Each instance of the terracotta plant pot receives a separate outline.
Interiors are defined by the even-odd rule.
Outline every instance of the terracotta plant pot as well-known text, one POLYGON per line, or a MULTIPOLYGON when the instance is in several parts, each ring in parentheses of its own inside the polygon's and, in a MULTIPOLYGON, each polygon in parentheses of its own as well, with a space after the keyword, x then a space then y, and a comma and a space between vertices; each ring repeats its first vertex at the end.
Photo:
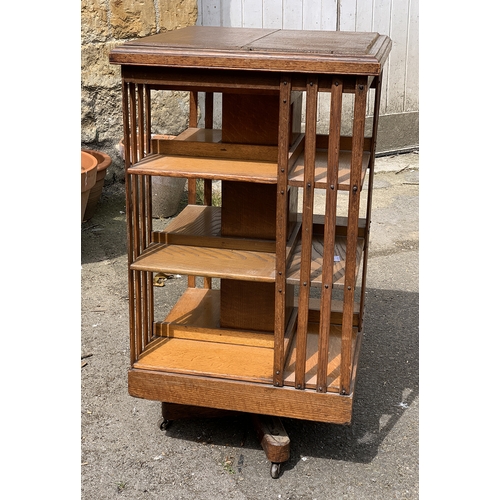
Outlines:
POLYGON ((92 150, 84 150, 85 152, 90 154, 98 160, 96 182, 90 191, 88 200, 84 216, 84 220, 89 220, 94 214, 102 193, 106 173, 106 169, 110 166, 112 160, 110 156, 103 152, 92 150))
POLYGON ((96 182, 98 161, 96 158, 87 152, 81 151, 81 222, 83 222, 86 208, 90 193, 90 191, 96 182))
MULTIPOLYGON (((172 216, 176 213, 184 191, 187 179, 183 178, 152 176, 152 217, 157 218, 164 218, 172 216)), ((166 140, 173 139, 177 136, 156 134, 151 136, 154 139, 164 139, 166 140)), ((124 145, 122 139, 119 144, 120 152, 124 160, 124 145)))

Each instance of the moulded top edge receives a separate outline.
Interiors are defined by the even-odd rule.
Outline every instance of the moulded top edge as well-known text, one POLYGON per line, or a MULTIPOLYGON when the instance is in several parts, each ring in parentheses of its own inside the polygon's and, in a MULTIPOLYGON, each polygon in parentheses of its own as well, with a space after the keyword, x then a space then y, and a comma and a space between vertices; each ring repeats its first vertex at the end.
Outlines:
POLYGON ((116 64, 214 68, 229 69, 248 69, 272 71, 349 72, 360 74, 378 74, 390 51, 391 43, 389 37, 377 33, 303 30, 274 30, 255 28, 239 28, 195 26, 185 28, 124 43, 110 52, 110 62, 116 64))

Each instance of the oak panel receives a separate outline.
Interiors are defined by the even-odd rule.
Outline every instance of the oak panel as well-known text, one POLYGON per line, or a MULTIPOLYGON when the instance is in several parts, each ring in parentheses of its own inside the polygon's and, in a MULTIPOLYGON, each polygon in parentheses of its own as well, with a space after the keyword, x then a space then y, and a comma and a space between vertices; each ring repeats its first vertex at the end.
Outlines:
POLYGON ((223 379, 200 377, 149 370, 131 369, 128 375, 129 394, 136 397, 159 401, 260 414, 264 414, 322 422, 340 424, 350 424, 352 415, 352 395, 344 396, 334 393, 319 393, 309 390, 298 390, 287 387, 274 387, 270 385, 252 383, 223 379))

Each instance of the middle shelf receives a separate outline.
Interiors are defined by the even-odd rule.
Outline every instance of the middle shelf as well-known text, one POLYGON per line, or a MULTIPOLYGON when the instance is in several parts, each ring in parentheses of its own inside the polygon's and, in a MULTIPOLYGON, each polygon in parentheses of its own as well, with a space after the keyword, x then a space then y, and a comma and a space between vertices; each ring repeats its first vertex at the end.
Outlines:
MULTIPOLYGON (((158 272, 262 282, 274 282, 276 275, 275 241, 220 236, 221 208, 198 205, 188 205, 174 221, 166 227, 164 231, 152 232, 152 242, 142 254, 131 264, 131 269, 138 271, 158 272)), ((300 220, 287 243, 286 259, 287 263, 287 284, 298 284, 300 277, 301 249, 300 229, 300 220)), ((313 247, 311 258, 311 286, 318 286, 322 285, 323 238, 324 228, 321 217, 316 217, 314 226, 313 247)), ((343 286, 346 254, 346 219, 339 217, 337 221, 335 248, 336 260, 333 271, 333 286, 343 286)), ((364 220, 361 220, 358 232, 356 259, 356 275, 361 264, 364 245, 363 228, 364 220)))

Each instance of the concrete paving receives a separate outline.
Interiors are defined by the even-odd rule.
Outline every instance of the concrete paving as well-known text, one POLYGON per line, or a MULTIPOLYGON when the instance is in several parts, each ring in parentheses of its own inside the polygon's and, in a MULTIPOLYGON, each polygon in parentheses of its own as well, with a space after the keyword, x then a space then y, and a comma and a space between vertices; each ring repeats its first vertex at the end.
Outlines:
MULTIPOLYGON (((419 495, 419 341, 418 337, 419 303, 418 261, 419 249, 419 157, 416 152, 380 158, 376 161, 364 336, 359 366, 352 425, 348 427, 287 419, 283 421, 291 439, 291 456, 278 480, 270 478, 270 466, 246 418, 240 417, 209 420, 197 419, 176 422, 165 432, 156 426, 161 414, 160 403, 129 397, 127 390, 127 371, 129 364, 126 235, 123 185, 106 186, 94 218, 82 224, 81 426, 82 432, 81 498, 85 500, 112 499, 246 499, 250 500, 269 499, 371 499, 417 499, 419 495)), ((183 278, 167 280, 160 293, 166 308, 170 308, 185 285, 183 278)), ((154 223, 163 226, 169 221, 159 220, 154 223)))

